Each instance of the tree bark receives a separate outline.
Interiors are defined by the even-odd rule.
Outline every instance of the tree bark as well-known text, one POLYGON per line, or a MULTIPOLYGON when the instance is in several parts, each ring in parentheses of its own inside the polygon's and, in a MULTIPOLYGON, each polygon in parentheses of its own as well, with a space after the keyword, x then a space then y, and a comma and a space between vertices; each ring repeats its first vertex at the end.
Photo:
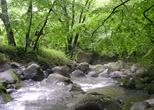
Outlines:
POLYGON ((7 3, 6 0, 1 0, 1 4, 2 14, 1 12, 0 17, 4 23, 6 29, 8 40, 8 45, 11 45, 16 46, 16 43, 15 42, 13 33, 9 19, 7 7, 7 3))
POLYGON ((30 24, 29 22, 28 32, 26 34, 26 39, 25 52, 26 52, 29 45, 29 37, 32 24, 32 0, 30 2, 30 3, 27 14, 28 14, 28 18, 30 18, 30 24))

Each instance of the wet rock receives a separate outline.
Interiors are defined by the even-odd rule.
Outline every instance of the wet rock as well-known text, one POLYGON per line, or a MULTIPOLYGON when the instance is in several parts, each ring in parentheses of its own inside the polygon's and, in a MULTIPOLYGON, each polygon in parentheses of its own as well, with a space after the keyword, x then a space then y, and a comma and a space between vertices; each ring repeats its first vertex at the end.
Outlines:
POLYGON ((125 71, 124 69, 124 73, 127 75, 132 75, 133 74, 130 70, 126 69, 125 71))
POLYGON ((89 69, 89 64, 85 62, 81 63, 80 63, 77 68, 87 74, 89 72, 90 68, 89 69))
POLYGON ((16 62, 12 62, 11 65, 12 68, 19 68, 21 65, 20 64, 16 62))
POLYGON ((98 75, 99 74, 94 71, 92 71, 88 73, 88 76, 91 77, 97 77, 98 75))
POLYGON ((133 72, 133 73, 137 71, 138 67, 137 63, 136 65, 135 63, 131 68, 131 72, 133 72))
POLYGON ((8 83, 13 83, 11 84, 15 83, 15 79, 13 77, 11 73, 13 71, 4 71, 6 72, 1 72, 0 75, 0 79, 4 79, 8 81, 8 83))
POLYGON ((79 70, 76 70, 72 72, 71 75, 73 77, 85 77, 85 73, 83 71, 79 70))
POLYGON ((73 83, 71 85, 70 83, 67 87, 69 88, 69 91, 74 92, 76 91, 77 93, 77 91, 81 93, 85 93, 81 88, 81 86, 79 84, 73 83))
POLYGON ((72 82, 69 78, 59 74, 55 73, 54 74, 50 74, 46 80, 45 81, 46 84, 54 85, 59 84, 63 84, 61 85, 66 84, 67 85, 72 83, 72 82))
POLYGON ((120 106, 112 99, 110 98, 101 98, 95 95, 89 95, 83 98, 77 103, 73 106, 72 110, 121 110, 120 106))
POLYGON ((111 73, 110 73, 109 77, 110 76, 113 78, 126 78, 127 74, 126 76, 123 72, 119 71, 115 71, 111 73))
POLYGON ((150 107, 149 103, 147 102, 141 102, 137 103, 134 103, 130 109, 131 110, 138 110, 136 109, 144 110, 150 107))
POLYGON ((53 68, 52 69, 53 73, 61 74, 62 75, 66 77, 70 77, 68 68, 67 68, 64 66, 57 66, 53 68))
POLYGON ((95 72, 99 74, 100 73, 104 71, 105 69, 106 71, 106 67, 105 67, 102 65, 96 65, 96 67, 94 69, 95 72))
POLYGON ((76 62, 80 63, 85 62, 90 63, 91 58, 86 54, 83 52, 78 52, 76 55, 76 59, 75 57, 76 61, 76 62))
POLYGON ((11 66, 8 64, 4 64, 2 68, 6 71, 7 70, 11 69, 11 66))
POLYGON ((105 70, 99 74, 99 77, 108 77, 109 76, 108 72, 109 74, 109 69, 107 69, 105 70))
POLYGON ((149 106, 154 106, 154 97, 153 99, 149 99, 145 101, 147 102, 151 105, 149 106))
POLYGON ((71 61, 67 62, 66 66, 70 69, 70 73, 76 70, 78 65, 78 63, 74 62, 76 61, 70 60, 71 61))
POLYGON ((46 78, 52 73, 54 72, 50 69, 47 69, 43 71, 44 75, 44 78, 46 78))
POLYGON ((119 71, 121 68, 118 62, 111 62, 105 65, 108 69, 109 67, 109 72, 119 71))
POLYGON ((24 70, 23 72, 25 80, 26 79, 32 79, 36 81, 40 81, 44 79, 44 75, 42 71, 40 70, 40 66, 37 64, 33 63, 30 65, 25 69, 24 70))
POLYGON ((5 78, 1 78, 3 79, 0 79, 0 82, 6 89, 7 87, 9 84, 9 83, 5 78))
POLYGON ((0 83, 0 105, 2 103, 11 101, 11 99, 10 99, 5 87, 0 83))

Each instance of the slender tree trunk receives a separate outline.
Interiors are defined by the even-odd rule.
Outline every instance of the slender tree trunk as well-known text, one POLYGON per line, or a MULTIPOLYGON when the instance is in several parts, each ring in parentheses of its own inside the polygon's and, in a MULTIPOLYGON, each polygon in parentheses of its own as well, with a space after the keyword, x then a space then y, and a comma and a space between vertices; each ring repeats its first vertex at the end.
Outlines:
POLYGON ((16 46, 16 43, 15 42, 13 33, 9 19, 7 8, 7 4, 6 0, 1 0, 1 4, 2 12, 0 15, 2 16, 0 16, 2 20, 4 23, 7 33, 8 40, 8 44, 11 45, 16 46))
POLYGON ((34 45, 33 50, 34 52, 36 50, 39 39, 42 34, 43 36, 43 31, 47 23, 50 12, 51 14, 52 9, 50 9, 47 15, 43 25, 39 32, 38 33, 37 31, 35 35, 37 36, 37 38, 34 45))
POLYGON ((28 28, 28 32, 26 34, 26 39, 25 52, 26 52, 29 45, 29 39, 30 31, 32 23, 32 0, 30 2, 30 3, 27 14, 28 14, 28 18, 30 19, 29 27, 28 28))

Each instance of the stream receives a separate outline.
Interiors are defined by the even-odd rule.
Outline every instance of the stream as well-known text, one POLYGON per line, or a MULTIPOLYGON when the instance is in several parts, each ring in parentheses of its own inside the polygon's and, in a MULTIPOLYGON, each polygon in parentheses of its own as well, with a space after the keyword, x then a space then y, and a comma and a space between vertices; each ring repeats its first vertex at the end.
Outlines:
MULTIPOLYGON (((65 86, 60 84, 58 85, 47 85, 49 86, 42 85, 42 83, 41 82, 37 82, 30 80, 20 82, 22 83, 22 87, 10 94, 12 99, 12 101, 4 104, 0 104, 0 110, 69 110, 75 101, 76 102, 79 96, 82 97, 83 94, 80 93, 80 94, 75 95, 75 93, 69 91, 69 86, 65 86)), ((110 78, 90 78, 84 77, 86 78, 72 78, 71 80, 75 83, 79 84, 84 91, 87 92, 96 92, 111 96, 111 97, 119 99, 119 98, 127 102, 135 102, 147 99, 148 97, 147 93, 143 91, 129 90, 118 86, 117 82, 110 78)))

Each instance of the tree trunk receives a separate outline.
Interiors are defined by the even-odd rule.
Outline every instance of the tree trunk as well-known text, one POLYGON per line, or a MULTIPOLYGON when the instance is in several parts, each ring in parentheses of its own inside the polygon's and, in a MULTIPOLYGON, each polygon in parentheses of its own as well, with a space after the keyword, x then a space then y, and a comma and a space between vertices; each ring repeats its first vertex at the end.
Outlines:
POLYGON ((29 37, 32 24, 32 0, 30 2, 30 4, 27 12, 28 16, 29 21, 30 19, 29 23, 28 32, 26 34, 26 40, 25 51, 26 53, 28 46, 29 48, 29 37))
POLYGON ((2 12, 1 16, 0 16, 2 20, 4 23, 7 33, 8 40, 8 44, 11 45, 16 46, 16 44, 14 38, 13 32, 10 24, 8 13, 7 8, 7 4, 6 0, 1 0, 1 4, 2 12))

